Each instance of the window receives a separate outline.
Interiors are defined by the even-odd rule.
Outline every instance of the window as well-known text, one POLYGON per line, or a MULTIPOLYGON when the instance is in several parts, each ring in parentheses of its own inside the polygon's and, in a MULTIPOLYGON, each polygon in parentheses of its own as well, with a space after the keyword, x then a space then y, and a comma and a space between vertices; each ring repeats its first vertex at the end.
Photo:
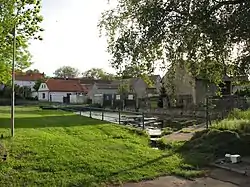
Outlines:
POLYGON ((45 99, 45 93, 42 93, 42 98, 45 99))

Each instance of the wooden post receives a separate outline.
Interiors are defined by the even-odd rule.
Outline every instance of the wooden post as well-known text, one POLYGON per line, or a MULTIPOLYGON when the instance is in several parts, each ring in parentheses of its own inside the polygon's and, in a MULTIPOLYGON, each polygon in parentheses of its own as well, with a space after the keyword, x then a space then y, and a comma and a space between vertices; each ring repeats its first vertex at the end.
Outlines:
POLYGON ((145 114, 144 116, 144 112, 142 112, 142 123, 143 131, 145 129, 144 118, 145 114))
POLYGON ((118 114, 119 125, 120 123, 121 125, 121 113, 119 109, 118 114))
POLYGON ((89 112, 89 117, 92 118, 92 114, 91 107, 88 109, 90 109, 89 111, 90 113, 89 112))
POLYGON ((104 121, 104 110, 102 110, 102 121, 104 121))
POLYGON ((209 110, 208 112, 209 109, 209 105, 208 107, 209 101, 208 97, 206 97, 206 127, 208 130, 209 118, 209 110))

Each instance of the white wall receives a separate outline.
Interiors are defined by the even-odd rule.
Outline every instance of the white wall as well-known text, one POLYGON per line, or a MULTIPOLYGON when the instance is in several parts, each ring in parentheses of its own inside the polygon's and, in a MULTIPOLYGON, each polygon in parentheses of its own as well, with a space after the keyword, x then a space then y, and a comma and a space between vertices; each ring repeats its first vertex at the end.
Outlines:
POLYGON ((82 103, 86 103, 87 100, 87 96, 83 95, 71 95, 70 98, 70 103, 81 104, 82 103))
POLYGON ((31 88, 32 91, 34 91, 33 86, 34 88, 35 82, 36 81, 25 81, 15 80, 15 84, 21 87, 25 87, 24 86, 31 88))
POLYGON ((49 92, 47 91, 39 91, 38 94, 38 100, 41 101, 49 101, 49 92), (45 94, 45 96, 43 99, 43 94, 45 94))
POLYGON ((89 98, 93 100, 94 99, 94 95, 97 94, 116 94, 118 93, 118 89, 98 89, 95 84, 94 84, 91 90, 89 90, 88 94, 87 94, 89 98))

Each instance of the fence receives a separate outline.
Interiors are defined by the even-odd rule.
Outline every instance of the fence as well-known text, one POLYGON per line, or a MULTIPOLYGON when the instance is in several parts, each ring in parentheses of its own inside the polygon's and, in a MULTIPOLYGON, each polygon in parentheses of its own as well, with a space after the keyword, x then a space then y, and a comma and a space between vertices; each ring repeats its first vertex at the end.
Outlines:
POLYGON ((119 110, 115 110, 99 108, 87 107, 61 107, 62 110, 71 111, 83 116, 110 122, 118 124, 126 124, 126 122, 135 122, 135 119, 140 119, 139 123, 140 124, 135 126, 140 127, 145 130, 145 123, 146 116, 144 112, 123 111, 119 110), (124 119, 127 118, 129 119, 124 119))
POLYGON ((227 117, 228 115, 232 110, 238 108, 236 109, 246 110, 250 108, 250 102, 249 97, 241 97, 233 95, 227 95, 229 96, 225 96, 219 97, 220 96, 214 97, 208 97, 206 100, 206 122, 207 126, 212 123, 210 122, 213 120, 221 120, 227 117))

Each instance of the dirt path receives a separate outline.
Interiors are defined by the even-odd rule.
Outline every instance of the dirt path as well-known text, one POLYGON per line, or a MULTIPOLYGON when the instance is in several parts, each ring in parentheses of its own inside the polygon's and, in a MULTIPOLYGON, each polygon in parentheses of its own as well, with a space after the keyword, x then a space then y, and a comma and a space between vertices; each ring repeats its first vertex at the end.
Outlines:
POLYGON ((125 187, 249 187, 250 185, 250 178, 242 175, 223 170, 219 169, 213 169, 208 176, 201 178, 196 179, 192 181, 172 176, 161 177, 155 180, 149 181, 145 181, 138 183, 128 183, 120 186, 125 187))
POLYGON ((190 140, 193 136, 195 132, 204 130, 205 129, 204 124, 200 125, 192 126, 185 128, 181 129, 180 131, 174 132, 171 134, 165 136, 166 139, 170 141, 186 141, 190 140))

